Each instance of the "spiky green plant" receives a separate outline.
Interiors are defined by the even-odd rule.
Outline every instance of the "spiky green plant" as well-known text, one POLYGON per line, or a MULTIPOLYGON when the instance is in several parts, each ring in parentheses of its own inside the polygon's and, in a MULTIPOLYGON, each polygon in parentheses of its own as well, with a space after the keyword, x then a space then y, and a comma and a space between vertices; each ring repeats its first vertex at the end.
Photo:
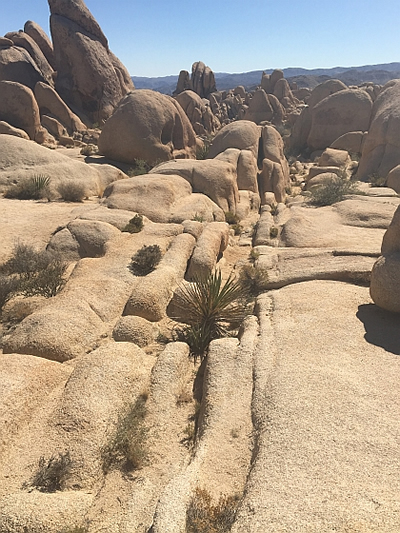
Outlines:
POLYGON ((17 184, 12 186, 6 191, 4 196, 7 198, 13 198, 23 200, 27 200, 32 199, 36 200, 44 198, 49 197, 49 187, 51 179, 45 175, 36 175, 34 176, 23 180, 17 184))
POLYGON ((231 327, 238 326, 247 313, 245 301, 246 291, 239 282, 234 279, 231 274, 223 284, 221 271, 215 271, 206 276, 195 278, 193 283, 180 287, 176 297, 181 316, 185 316, 185 321, 189 326, 178 329, 178 336, 189 344, 193 356, 203 358, 211 340, 231 335, 231 327))

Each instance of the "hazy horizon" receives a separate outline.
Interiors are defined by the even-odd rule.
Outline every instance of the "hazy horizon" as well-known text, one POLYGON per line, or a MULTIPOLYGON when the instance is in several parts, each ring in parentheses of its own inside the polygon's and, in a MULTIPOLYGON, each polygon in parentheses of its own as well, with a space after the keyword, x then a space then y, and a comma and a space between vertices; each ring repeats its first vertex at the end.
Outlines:
MULTIPOLYGON (((310 0, 295 1, 283 0, 278 3, 255 0, 250 5, 243 5, 236 0, 215 2, 204 0, 201 5, 190 5, 180 0, 172 0, 168 3, 157 0, 151 3, 133 3, 126 0, 114 0, 112 5, 105 0, 86 0, 86 4, 100 25, 109 42, 110 48, 125 65, 132 76, 143 77, 156 77, 175 76, 182 70, 190 70, 193 62, 201 60, 218 73, 238 73, 277 68, 343 68, 399 62, 400 38, 396 23, 400 17, 400 3, 394 0, 382 0, 378 9, 372 0, 339 0, 320 9, 310 0)), ((0 24, 0 35, 23 28, 27 20, 35 20, 50 36, 48 0, 21 0, 15 10, 15 4, 7 3, 3 6, 0 24)))

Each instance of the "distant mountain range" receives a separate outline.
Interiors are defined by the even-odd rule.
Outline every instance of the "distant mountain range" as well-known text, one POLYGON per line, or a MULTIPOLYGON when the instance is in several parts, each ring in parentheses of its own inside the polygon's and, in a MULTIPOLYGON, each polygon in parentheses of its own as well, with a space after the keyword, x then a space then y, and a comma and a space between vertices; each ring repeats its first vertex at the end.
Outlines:
MULTIPOLYGON (((347 85, 358 85, 365 82, 373 82, 377 84, 383 84, 392 79, 400 78, 400 63, 390 63, 386 64, 370 65, 356 67, 337 67, 326 69, 283 68, 284 76, 290 81, 296 82, 299 87, 306 87, 313 88, 320 83, 328 79, 335 78, 341 80, 347 85)), ((273 69, 267 69, 248 72, 231 74, 227 73, 215 73, 216 82, 218 90, 225 90, 232 89, 239 85, 243 85, 247 90, 251 90, 261 83, 262 72, 271 73, 273 69)), ((139 89, 145 88, 155 90, 165 94, 172 94, 176 87, 178 75, 171 75, 162 77, 142 77, 132 76, 135 87, 139 89)))

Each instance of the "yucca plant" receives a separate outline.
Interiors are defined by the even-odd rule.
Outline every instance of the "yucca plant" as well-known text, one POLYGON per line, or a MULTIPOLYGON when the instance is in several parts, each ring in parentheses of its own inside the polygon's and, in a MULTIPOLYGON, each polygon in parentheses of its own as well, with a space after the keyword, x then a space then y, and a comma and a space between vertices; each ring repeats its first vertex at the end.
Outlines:
POLYGON ((231 335, 232 327, 238 326, 247 313, 247 308, 245 303, 246 291, 239 282, 234 279, 231 274, 223 284, 221 271, 216 271, 206 276, 195 278, 193 283, 181 287, 176 296, 177 306, 188 325, 182 328, 177 328, 176 335, 178 339, 186 341, 190 345, 192 356, 204 358, 209 344, 211 340, 231 335))
POLYGON ((49 197, 49 193, 50 177, 43 175, 36 175, 32 177, 24 180, 15 185, 12 185, 6 192, 4 196, 7 198, 13 198, 23 200, 27 200, 32 199, 36 200, 44 198, 49 197))

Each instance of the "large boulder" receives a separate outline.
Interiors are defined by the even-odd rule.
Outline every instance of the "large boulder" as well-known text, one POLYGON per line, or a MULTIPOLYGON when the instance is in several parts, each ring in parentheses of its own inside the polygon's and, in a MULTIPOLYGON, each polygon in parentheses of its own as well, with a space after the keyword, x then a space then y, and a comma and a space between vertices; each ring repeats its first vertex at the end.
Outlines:
POLYGON ((193 192, 200 192, 210 197, 219 207, 225 211, 236 212, 236 205, 239 200, 236 167, 227 162, 213 159, 205 160, 184 160, 172 161, 158 165, 150 171, 150 174, 156 173, 170 175, 179 175, 188 181, 192 187, 193 192))
POLYGON ((208 100, 203 98, 203 99, 192 90, 186 90, 177 94, 176 99, 188 117, 197 135, 210 134, 214 134, 220 126, 220 122, 214 115, 212 111, 208 100))
POLYGON ((236 148, 240 150, 250 150, 257 159, 258 155, 258 150, 261 133, 260 129, 254 122, 247 120, 240 120, 229 124, 219 131, 213 140, 208 155, 209 158, 213 158, 222 152, 229 148, 236 148))
POLYGON ((194 158, 196 153, 196 139, 195 134, 188 118, 181 107, 173 98, 151 90, 136 90, 123 98, 112 116, 106 123, 99 138, 99 151, 110 159, 132 164, 137 159, 145 160, 152 164, 176 158, 194 158))
POLYGON ((42 82, 38 82, 35 87, 34 93, 41 115, 45 115, 58 120, 66 129, 70 135, 74 132, 79 132, 84 131, 87 129, 85 125, 75 113, 73 113, 52 87, 42 82))
POLYGON ((47 83, 53 85, 53 78, 54 70, 48 62, 44 54, 34 39, 29 36, 29 35, 22 31, 16 32, 9 32, 4 36, 8 38, 17 46, 22 48, 26 50, 32 58, 39 69, 43 77, 47 83))
POLYGON ((78 160, 74 160, 67 156, 39 145, 31 141, 9 135, 0 135, 0 190, 4 190, 10 185, 38 175, 44 175, 50 177, 50 190, 56 192, 57 186, 63 182, 73 182, 83 184, 88 195, 96 195, 108 184, 107 179, 113 181, 118 178, 118 170, 109 177, 97 170, 97 165, 89 165, 78 160))
POLYGON ((192 66, 192 74, 191 78, 193 89, 201 98, 208 98, 210 94, 216 91, 216 87, 215 78, 214 74, 210 67, 206 66, 203 62, 199 61, 200 62, 195 62, 192 66))
POLYGON ((335 93, 327 97, 321 101, 312 109, 311 116, 311 127, 307 142, 308 147, 312 150, 324 149, 329 146, 339 137, 344 134, 353 131, 363 131, 368 130, 373 102, 370 96, 366 91, 359 89, 346 89, 335 93))
POLYGON ((16 82, 26 86, 33 90, 38 81, 45 81, 43 75, 28 51, 20 47, 14 46, 12 41, 9 39, 3 38, 0 44, 0 81, 4 80, 16 82))
POLYGON ((289 166, 284 153, 284 145, 282 137, 276 129, 272 126, 264 126, 262 130, 262 141, 260 144, 260 152, 259 157, 262 161, 262 169, 259 175, 259 184, 261 203, 263 206, 267 201, 268 192, 273 192, 278 203, 284 202, 286 195, 286 188, 290 185, 289 166))
POLYGON ((37 140, 41 130, 39 109, 32 90, 28 87, 16 82, 8 81, 0 81, 0 120, 4 121, 17 128, 25 131, 31 140, 37 140))
POLYGON ((123 96, 135 88, 125 68, 114 55, 110 52, 107 40, 96 21, 82 0, 73 0, 66 2, 59 0, 49 0, 49 4, 51 13, 50 24, 54 46, 55 62, 57 73, 56 90, 69 106, 78 110, 86 115, 94 122, 104 122, 111 114, 123 96))
POLYGON ((394 215, 391 223, 384 236, 381 249, 382 255, 377 261, 372 269, 371 278, 370 293, 373 300, 378 306, 388 311, 400 313, 400 207, 398 207, 394 215))
POLYGON ((357 174, 358 179, 366 179, 372 174, 376 174, 381 177, 386 177, 390 170, 400 164, 400 80, 393 80, 386 84, 383 90, 377 98, 372 109, 371 122, 362 150, 362 155, 357 174))
POLYGON ((229 242, 229 227, 227 223, 223 222, 216 222, 207 225, 198 240, 189 264, 187 275, 187 279, 203 278, 208 276, 214 269, 221 255, 227 247, 229 242))
POLYGON ((274 115, 274 111, 269 99, 269 95, 261 88, 255 91, 248 108, 245 111, 243 119, 251 121, 257 124, 266 121, 272 121, 274 115))
POLYGON ((46 58, 51 67, 55 70, 55 64, 54 51, 53 46, 50 40, 42 28, 36 23, 32 21, 27 21, 24 26, 24 32, 32 38, 36 43, 39 47, 46 58))

